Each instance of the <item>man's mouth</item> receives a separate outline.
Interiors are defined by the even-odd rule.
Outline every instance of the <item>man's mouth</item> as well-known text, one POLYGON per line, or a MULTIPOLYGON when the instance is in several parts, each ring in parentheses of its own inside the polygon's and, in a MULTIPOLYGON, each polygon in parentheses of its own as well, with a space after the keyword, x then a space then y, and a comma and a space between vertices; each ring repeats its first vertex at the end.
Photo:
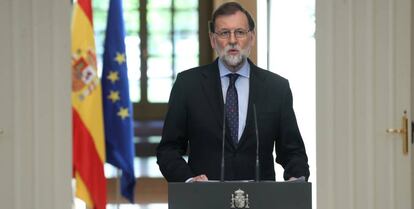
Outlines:
POLYGON ((227 52, 228 54, 233 55, 239 54, 239 50, 237 49, 229 49, 227 52))

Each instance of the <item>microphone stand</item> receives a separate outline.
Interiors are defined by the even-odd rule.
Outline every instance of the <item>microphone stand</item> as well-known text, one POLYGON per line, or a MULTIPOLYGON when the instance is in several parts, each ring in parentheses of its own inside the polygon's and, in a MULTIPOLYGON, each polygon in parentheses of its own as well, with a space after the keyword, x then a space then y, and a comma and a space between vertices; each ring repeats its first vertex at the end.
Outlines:
POLYGON ((220 181, 223 182, 224 182, 224 178, 225 162, 225 140, 226 118, 225 109, 225 105, 224 103, 223 116, 223 121, 222 138, 222 149, 221 170, 221 174, 220 181))
POLYGON ((259 153, 259 137, 257 123, 257 119, 256 106, 254 103, 253 106, 255 127, 256 143, 256 158, 255 175, 255 181, 258 182, 260 181, 260 170, 259 153))

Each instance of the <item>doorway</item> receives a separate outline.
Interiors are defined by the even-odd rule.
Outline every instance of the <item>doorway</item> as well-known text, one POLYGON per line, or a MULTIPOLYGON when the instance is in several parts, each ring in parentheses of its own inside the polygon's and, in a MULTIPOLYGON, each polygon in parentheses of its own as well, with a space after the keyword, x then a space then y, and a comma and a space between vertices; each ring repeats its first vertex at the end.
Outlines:
MULTIPOLYGON (((257 7, 258 11, 257 21, 258 27, 257 31, 258 61, 258 66, 276 73, 289 80, 293 96, 293 104, 297 120, 305 145, 308 157, 310 169, 310 175, 309 180, 312 184, 313 208, 316 208, 316 123, 315 66, 315 0, 297 0, 293 1, 277 0, 269 0, 267 1, 257 1, 257 7)), ((283 181, 283 168, 279 165, 276 166, 276 181, 283 181)))

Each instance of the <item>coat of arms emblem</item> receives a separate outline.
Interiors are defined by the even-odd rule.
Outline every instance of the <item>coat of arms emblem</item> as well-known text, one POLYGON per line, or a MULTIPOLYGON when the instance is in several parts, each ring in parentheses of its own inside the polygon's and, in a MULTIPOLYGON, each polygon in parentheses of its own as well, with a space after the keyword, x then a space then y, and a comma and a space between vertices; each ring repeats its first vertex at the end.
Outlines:
POLYGON ((235 193, 231 195, 231 208, 249 208, 249 198, 247 192, 245 195, 245 192, 243 190, 239 189, 233 192, 235 193))

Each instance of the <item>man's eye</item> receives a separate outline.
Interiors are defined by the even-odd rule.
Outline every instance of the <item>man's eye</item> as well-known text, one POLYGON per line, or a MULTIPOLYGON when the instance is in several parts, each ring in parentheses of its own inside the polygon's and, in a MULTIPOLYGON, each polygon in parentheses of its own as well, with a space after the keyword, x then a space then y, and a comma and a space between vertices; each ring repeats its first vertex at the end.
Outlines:
POLYGON ((238 36, 242 36, 246 33, 243 31, 235 31, 235 35, 238 36))
POLYGON ((228 31, 224 31, 219 34, 222 36, 227 36, 231 33, 228 31))

